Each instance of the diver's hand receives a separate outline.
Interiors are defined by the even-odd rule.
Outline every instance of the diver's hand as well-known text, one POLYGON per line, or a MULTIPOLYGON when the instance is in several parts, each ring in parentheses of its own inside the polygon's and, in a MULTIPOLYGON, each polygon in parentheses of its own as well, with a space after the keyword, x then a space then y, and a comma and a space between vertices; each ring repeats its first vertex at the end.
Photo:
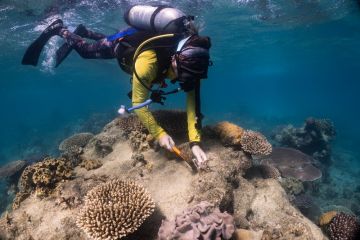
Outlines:
POLYGON ((158 141, 159 141, 159 145, 164 148, 172 152, 173 151, 172 149, 175 145, 175 144, 173 140, 168 134, 165 134, 161 136, 158 141))
POLYGON ((205 166, 207 161, 208 160, 206 155, 204 151, 201 149, 199 145, 193 145, 191 149, 194 156, 195 156, 196 160, 196 164, 201 168, 205 166))

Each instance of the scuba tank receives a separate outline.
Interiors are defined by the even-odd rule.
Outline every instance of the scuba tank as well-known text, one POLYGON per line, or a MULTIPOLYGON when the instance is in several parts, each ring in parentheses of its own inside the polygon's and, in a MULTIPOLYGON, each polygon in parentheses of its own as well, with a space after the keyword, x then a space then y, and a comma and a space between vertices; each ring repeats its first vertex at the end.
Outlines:
POLYGON ((191 17, 186 16, 183 12, 177 9, 171 7, 163 6, 136 5, 132 7, 125 13, 124 18, 127 24, 137 29, 141 30, 150 31, 158 33, 183 33, 186 29, 186 21, 191 20, 191 17))

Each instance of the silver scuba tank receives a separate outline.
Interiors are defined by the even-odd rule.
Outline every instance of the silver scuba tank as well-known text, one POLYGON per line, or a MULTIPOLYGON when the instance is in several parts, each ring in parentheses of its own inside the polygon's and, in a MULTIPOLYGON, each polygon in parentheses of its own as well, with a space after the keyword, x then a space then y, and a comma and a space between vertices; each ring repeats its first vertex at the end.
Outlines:
POLYGON ((171 7, 163 6, 135 5, 126 12, 124 16, 126 22, 131 26, 138 29, 152 31, 160 33, 179 33, 183 31, 185 27, 184 22, 187 18, 185 14, 181 11, 177 9, 171 7))

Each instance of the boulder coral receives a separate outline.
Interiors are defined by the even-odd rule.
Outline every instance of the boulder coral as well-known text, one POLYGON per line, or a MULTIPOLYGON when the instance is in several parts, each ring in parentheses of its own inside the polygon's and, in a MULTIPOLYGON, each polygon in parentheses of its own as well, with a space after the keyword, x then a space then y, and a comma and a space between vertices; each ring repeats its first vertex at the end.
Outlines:
POLYGON ((21 202, 25 199, 34 191, 38 197, 45 197, 49 195, 56 186, 57 183, 64 179, 70 179, 72 176, 73 170, 71 167, 69 162, 62 158, 45 158, 43 161, 36 163, 25 168, 20 178, 19 183, 19 191, 16 195, 13 204, 13 209, 18 208, 21 202))
POLYGON ((155 208, 155 204, 152 199, 149 193, 141 186, 132 181, 125 181, 118 179, 114 179, 98 186, 88 192, 85 198, 85 204, 79 214, 77 221, 77 225, 85 231, 90 236, 94 239, 106 239, 111 240, 120 239, 137 230, 142 224, 153 212, 155 208))
POLYGON ((225 121, 217 124, 213 127, 215 133, 225 145, 239 146, 246 152, 255 155, 267 155, 271 153, 272 147, 265 137, 265 136, 258 132, 250 130, 245 130, 239 126, 229 122, 225 121))
POLYGON ((201 239, 205 240, 220 239, 231 239, 234 233, 235 229, 233 217, 226 212, 222 213, 210 203, 204 201, 183 211, 183 213, 176 216, 172 222, 167 220, 163 221, 158 233, 158 240, 177 239, 185 239, 190 240, 201 239))
POLYGON ((328 229, 330 240, 355 240, 360 239, 360 225, 355 216, 341 212, 334 217, 332 219, 329 224, 328 229))
POLYGON ((95 136, 91 133, 78 133, 62 141, 59 146, 59 150, 62 151, 70 151, 68 150, 74 147, 74 146, 82 148, 86 146, 86 144, 95 136))

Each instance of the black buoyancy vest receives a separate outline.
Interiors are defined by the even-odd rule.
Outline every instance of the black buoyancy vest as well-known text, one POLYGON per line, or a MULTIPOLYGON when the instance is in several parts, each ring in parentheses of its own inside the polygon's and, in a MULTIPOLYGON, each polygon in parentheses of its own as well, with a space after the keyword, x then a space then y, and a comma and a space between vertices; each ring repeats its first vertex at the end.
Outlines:
MULTIPOLYGON (((139 45, 145 41, 150 38, 159 35, 155 33, 147 31, 139 31, 132 34, 124 37, 118 40, 118 44, 116 46, 115 51, 118 62, 122 70, 131 75, 133 74, 133 70, 134 63, 133 61, 135 52, 139 45)), ((150 50, 154 50, 156 54, 158 65, 158 71, 155 83, 156 82, 162 82, 165 76, 165 74, 171 63, 171 56, 175 53, 177 45, 180 39, 180 36, 176 35, 174 37, 155 40, 155 41, 145 45, 141 51, 150 50)))

